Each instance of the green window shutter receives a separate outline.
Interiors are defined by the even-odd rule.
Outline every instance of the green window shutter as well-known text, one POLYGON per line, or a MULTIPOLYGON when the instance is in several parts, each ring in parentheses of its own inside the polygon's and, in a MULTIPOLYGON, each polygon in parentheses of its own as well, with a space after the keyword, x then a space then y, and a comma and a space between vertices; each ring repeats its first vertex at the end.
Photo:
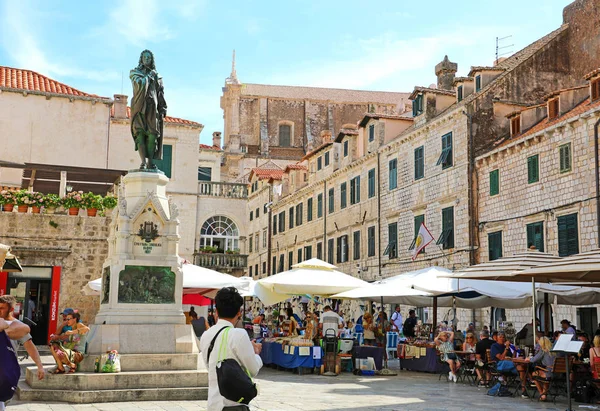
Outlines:
POLYGON ((292 269, 293 261, 293 252, 289 251, 291 252, 288 252, 288 269, 290 270, 292 269))
POLYGON ((289 229, 292 229, 294 226, 294 209, 295 208, 291 207, 289 209, 289 229))
POLYGON ((413 250, 415 248, 416 242, 417 237, 421 226, 424 222, 424 215, 419 215, 414 217, 414 234, 413 239, 409 248, 409 250, 413 250))
POLYGON ((272 231, 273 235, 276 235, 277 233, 277 216, 275 215, 273 216, 272 231))
POLYGON ((502 231, 498 231, 500 232, 490 233, 488 235, 489 260, 492 261, 502 257, 502 231))
POLYGON ((323 215, 323 194, 318 194, 317 201, 317 218, 321 218, 323 215))
POLYGON ((443 249, 448 249, 454 247, 454 212, 453 207, 449 207, 442 210, 442 232, 436 243, 439 245, 442 245, 443 249))
POLYGON ((375 196, 375 169, 371 169, 368 173, 368 197, 371 198, 375 196))
POLYGON ((389 161, 389 189, 391 190, 397 188, 397 159, 392 159, 394 160, 389 161))
MULTIPOLYGON (((347 193, 346 195, 347 187, 347 183, 345 182, 341 184, 340 193, 340 208, 342 209, 346 208, 347 204, 347 193)), ((351 186, 351 190, 352 192, 352 188, 351 186)))
POLYGON ((374 141, 375 133, 375 125, 373 124, 372 123, 369 127, 369 137, 368 141, 370 142, 374 141))
POLYGON ((356 260, 360 259, 360 231, 355 231, 353 234, 353 256, 354 260, 356 260))
POLYGON ((569 143, 563 145, 559 147, 560 165, 560 172, 562 173, 571 171, 572 166, 571 161, 571 144, 569 143))
POLYGON ((348 156, 348 140, 346 140, 345 142, 344 140, 343 147, 343 156, 346 157, 348 156))
POLYGON ((375 227, 373 226, 368 228, 368 256, 370 257, 375 255, 375 227))
POLYGON ((424 177, 424 147, 422 146, 414 150, 414 155, 415 181, 424 177))
POLYGON ((499 170, 497 169, 492 171, 491 171, 489 175, 490 179, 490 196, 493 196, 499 194, 499 170))
POLYGON ((334 262, 334 239, 328 239, 327 246, 327 260, 329 264, 333 264, 334 262))
POLYGON ((307 201, 307 220, 308 222, 312 221, 313 217, 313 198, 309 198, 307 201))
POLYGON ((457 89, 457 100, 458 102, 462 101, 463 97, 463 86, 459 86, 457 89))
POLYGON ((356 182, 355 185, 355 200, 354 204, 356 204, 360 202, 360 191, 361 193, 360 184, 360 176, 358 176, 354 178, 356 182))
POLYGON ((331 213, 335 212, 334 211, 334 205, 335 201, 334 196, 334 190, 332 187, 329 191, 329 208, 328 212, 331 213))
POLYGON ((528 182, 529 184, 534 183, 539 181, 539 155, 533 155, 535 156, 528 157, 527 161, 528 173, 528 182))
POLYGON ((527 225, 527 249, 530 249, 531 245, 541 252, 544 252, 543 222, 532 223, 527 225))
POLYGON ((161 160, 154 160, 154 163, 160 171, 161 170, 167 177, 171 178, 172 172, 172 145, 163 145, 163 155, 161 160))
POLYGON ((393 223, 388 225, 388 255, 390 259, 392 258, 396 258, 397 256, 397 223, 393 223))
POLYGON ((557 221, 558 225, 558 233, 559 257, 567 256, 579 253, 578 234, 577 215, 576 213, 570 215, 558 217, 557 221))

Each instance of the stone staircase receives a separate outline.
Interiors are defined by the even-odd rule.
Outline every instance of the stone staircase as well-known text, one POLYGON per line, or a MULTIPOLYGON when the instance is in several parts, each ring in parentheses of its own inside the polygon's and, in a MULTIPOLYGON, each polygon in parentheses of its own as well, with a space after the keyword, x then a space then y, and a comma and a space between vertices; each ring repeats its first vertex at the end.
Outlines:
POLYGON ((93 373, 96 356, 90 355, 80 364, 78 373, 70 374, 48 375, 41 381, 37 379, 35 366, 27 368, 25 381, 19 382, 18 395, 21 401, 88 403, 137 401, 207 400, 208 388, 208 376, 199 354, 129 354, 121 355, 121 373, 93 373))

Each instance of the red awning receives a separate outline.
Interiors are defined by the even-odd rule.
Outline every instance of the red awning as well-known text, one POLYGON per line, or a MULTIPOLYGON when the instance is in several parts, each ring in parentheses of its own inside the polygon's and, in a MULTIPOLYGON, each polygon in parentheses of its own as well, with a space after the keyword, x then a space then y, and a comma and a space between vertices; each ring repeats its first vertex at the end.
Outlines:
POLYGON ((184 294, 183 297, 182 304, 186 304, 198 306, 208 306, 211 304, 211 300, 208 298, 198 294, 184 294))

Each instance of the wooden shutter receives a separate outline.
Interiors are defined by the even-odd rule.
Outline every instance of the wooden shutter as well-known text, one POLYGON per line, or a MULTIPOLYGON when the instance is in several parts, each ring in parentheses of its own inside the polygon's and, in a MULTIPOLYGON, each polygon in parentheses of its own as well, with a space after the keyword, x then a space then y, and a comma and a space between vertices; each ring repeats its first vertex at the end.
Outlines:
POLYGON ((368 173, 368 197, 370 198, 375 196, 375 169, 371 169, 368 173))
POLYGON ((579 253, 578 237, 577 214, 572 214, 570 215, 558 217, 558 232, 559 252, 559 256, 567 256, 579 253))
POLYGON ((356 260, 360 259, 360 231, 355 231, 353 234, 353 254, 354 260, 356 260))
POLYGON ((539 181, 539 155, 533 155, 535 156, 528 157, 527 161, 528 173, 528 183, 534 183, 539 181))
POLYGON ((493 196, 499 194, 499 170, 497 169, 492 171, 491 171, 489 175, 490 181, 490 188, 489 192, 490 196, 493 196))
POLYGON ((338 237, 337 240, 337 244, 336 248, 337 256, 336 261, 337 263, 341 263, 342 261, 342 237, 338 237))
POLYGON ((323 195, 321 194, 319 194, 317 198, 318 199, 317 204, 317 218, 318 218, 322 217, 323 213, 323 195))
POLYGON ((489 262, 502 257, 502 232, 488 233, 489 262))
POLYGON ((327 245, 327 259, 328 263, 333 264, 334 260, 334 239, 329 239, 327 245))
POLYGON ((463 97, 463 86, 459 86, 457 89, 457 98, 458 102, 462 101, 463 97))
POLYGON ((443 232, 445 235, 443 243, 443 249, 454 248, 454 236, 453 229, 454 224, 453 217, 454 217, 453 212, 453 206, 442 210, 442 224, 443 232))
POLYGON ((414 166, 415 170, 414 171, 415 180, 417 180, 423 178, 424 174, 424 147, 422 146, 415 149, 414 154, 414 166))
POLYGON ((374 256, 375 254, 375 227, 369 227, 368 230, 368 256, 374 256))

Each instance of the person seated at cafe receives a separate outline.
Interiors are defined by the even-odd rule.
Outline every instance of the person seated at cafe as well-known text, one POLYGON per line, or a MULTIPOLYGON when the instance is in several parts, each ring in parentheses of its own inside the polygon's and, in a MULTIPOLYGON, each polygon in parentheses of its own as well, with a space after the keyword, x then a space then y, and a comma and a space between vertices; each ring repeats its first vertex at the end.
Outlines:
MULTIPOLYGON (((529 370, 533 372, 533 376, 536 376, 544 378, 551 378, 551 372, 556 356, 551 352, 552 344, 550 340, 546 337, 542 337, 539 339, 540 351, 534 356, 527 360, 530 364, 529 370)), ((534 383, 540 395, 540 401, 546 401, 549 383, 539 381, 534 378, 534 383)), ((521 377, 522 382, 526 380, 525 375, 521 377)))
POLYGON ((447 362, 450 368, 449 377, 449 381, 457 382, 457 373, 461 365, 461 364, 455 352, 454 347, 454 332, 446 331, 442 331, 437 336, 434 341, 437 346, 439 351, 441 355, 441 360, 447 362))
POLYGON ((491 339, 495 342, 497 342, 498 336, 498 331, 493 331, 491 335, 491 339))
POLYGON ((470 323, 469 323, 466 331, 467 335, 468 333, 472 333, 475 339, 475 342, 477 342, 477 333, 475 329, 475 326, 473 322, 472 322, 470 323))
POLYGON ((492 345, 490 352, 492 361, 497 361, 496 368, 501 374, 518 374, 517 369, 511 360, 514 354, 515 349, 507 339, 504 332, 499 332, 496 343, 492 345))
POLYGON ((376 346, 376 342, 375 333, 376 327, 373 321, 373 317, 371 313, 368 312, 363 315, 363 331, 364 345, 376 346))
POLYGON ((570 334, 574 335, 576 334, 576 330, 567 319, 565 319, 561 321, 562 334, 570 334))
POLYGON ((466 336, 465 342, 464 342, 462 347, 462 351, 467 352, 472 354, 465 357, 466 361, 475 361, 476 359, 476 354, 475 356, 477 342, 475 336, 472 332, 468 332, 466 336))
POLYGON ((577 338, 578 340, 583 342, 583 344, 579 352, 578 356, 580 360, 589 359, 590 357, 590 351, 591 347, 589 338, 587 334, 587 333, 582 332, 578 332, 577 334, 577 338))
POLYGON ((461 350, 465 339, 462 331, 457 329, 454 335, 454 343, 455 349, 460 350, 461 350))
POLYGON ((52 334, 50 337, 51 342, 50 347, 50 351, 56 362, 56 369, 51 373, 56 374, 61 374, 65 373, 64 364, 69 368, 69 373, 75 373, 77 365, 83 360, 84 356, 87 333, 89 332, 89 328, 80 322, 80 314, 76 312, 75 313, 66 315, 67 325, 72 328, 59 335, 52 334))
POLYGON ((479 386, 488 386, 491 376, 488 370, 487 361, 487 350, 491 349, 491 346, 497 342, 489 338, 489 331, 484 329, 480 333, 480 341, 476 345, 475 349, 476 363, 476 372, 479 378, 479 386))

